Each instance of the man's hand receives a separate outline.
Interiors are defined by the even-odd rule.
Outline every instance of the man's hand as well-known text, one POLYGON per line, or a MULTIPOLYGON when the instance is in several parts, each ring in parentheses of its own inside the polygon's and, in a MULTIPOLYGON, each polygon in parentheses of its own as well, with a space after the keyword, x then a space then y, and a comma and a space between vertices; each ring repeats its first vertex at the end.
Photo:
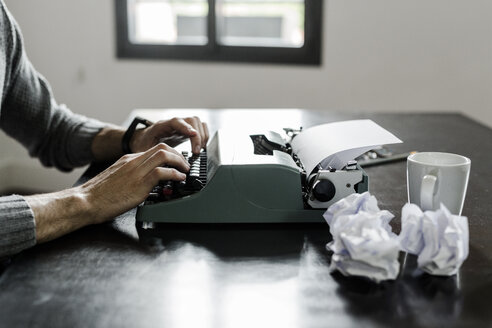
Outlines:
MULTIPOLYGON (((197 117, 189 117, 187 118, 175 118, 155 123, 144 129, 140 129, 136 130, 130 142, 130 148, 133 153, 144 152, 161 142, 163 142, 172 147, 176 146, 190 138, 193 153, 198 154, 202 148, 205 148, 209 137, 208 126, 197 117)), ((123 128, 116 126, 108 126, 100 131, 95 137, 92 143, 91 150, 96 161, 114 161, 123 155, 122 146, 122 139, 125 132, 123 128)))
POLYGON ((130 143, 130 149, 134 152, 139 152, 147 150, 160 142, 163 142, 172 147, 175 147, 189 138, 191 140, 192 152, 198 154, 202 148, 205 148, 208 141, 209 135, 207 124, 203 122, 197 117, 179 118, 175 118, 157 122, 147 128, 136 130, 134 135, 130 143))
POLYGON ((181 154, 171 147, 165 144, 159 143, 145 152, 125 155, 121 157, 118 161, 95 177, 82 185, 83 192, 87 195, 88 202, 94 210, 95 223, 103 222, 125 212, 143 202, 153 188, 160 181, 166 180, 181 181, 185 180, 186 176, 183 172, 188 172, 190 168, 188 163, 181 154))
POLYGON ((54 193, 30 196, 25 197, 33 211, 36 223, 36 237, 38 242, 44 242, 61 236, 86 225, 107 221, 123 213, 143 202, 154 186, 161 180, 183 181, 187 176, 182 172, 189 172, 189 165, 181 154, 168 145, 160 143, 145 152, 125 155, 107 169, 81 186, 54 193))

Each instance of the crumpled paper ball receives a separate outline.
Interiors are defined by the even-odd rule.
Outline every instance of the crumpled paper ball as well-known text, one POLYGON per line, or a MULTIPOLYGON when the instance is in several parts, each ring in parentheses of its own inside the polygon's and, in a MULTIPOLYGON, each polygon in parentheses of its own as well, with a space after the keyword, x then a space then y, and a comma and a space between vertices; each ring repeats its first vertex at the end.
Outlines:
POLYGON ((418 256, 418 267, 430 274, 450 276, 456 274, 469 253, 469 238, 468 221, 467 217, 455 215, 451 214, 442 203, 439 210, 422 212, 418 206, 413 204, 407 204, 403 207, 402 214, 402 228, 399 239, 402 250, 418 256))
POLYGON ((368 192, 361 193, 363 194, 354 193, 346 197, 331 205, 324 214, 323 216, 331 228, 331 223, 334 218, 346 215, 356 214, 360 211, 371 212, 369 213, 379 212, 380 210, 377 204, 377 199, 368 192))
POLYGON ((353 194, 330 206, 323 216, 329 225, 333 240, 327 246, 333 253, 330 268, 331 272, 337 270, 346 275, 353 275, 366 277, 376 282, 397 278, 399 271, 398 255, 399 251, 399 243, 396 235, 392 232, 389 223, 394 216, 388 211, 379 209, 376 198, 366 191, 362 194, 353 194))

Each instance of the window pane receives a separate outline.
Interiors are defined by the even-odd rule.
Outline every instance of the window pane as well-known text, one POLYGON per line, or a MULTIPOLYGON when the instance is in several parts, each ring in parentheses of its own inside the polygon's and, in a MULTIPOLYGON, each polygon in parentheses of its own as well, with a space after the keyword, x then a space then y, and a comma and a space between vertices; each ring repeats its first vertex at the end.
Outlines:
POLYGON ((302 47, 304 43, 304 0, 271 0, 267 1, 253 0, 217 0, 217 6, 216 10, 217 18, 217 26, 218 42, 222 45, 284 47, 302 47))
POLYGON ((208 40, 207 35, 207 26, 208 4, 207 0, 182 0, 178 1, 168 0, 129 0, 128 5, 129 29, 129 38, 132 43, 143 44, 178 44, 201 45, 206 44, 208 40))

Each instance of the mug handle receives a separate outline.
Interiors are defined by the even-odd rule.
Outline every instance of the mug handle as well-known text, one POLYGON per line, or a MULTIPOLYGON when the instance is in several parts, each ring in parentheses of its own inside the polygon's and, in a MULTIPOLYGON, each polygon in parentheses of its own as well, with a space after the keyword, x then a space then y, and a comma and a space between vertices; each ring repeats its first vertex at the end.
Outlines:
POLYGON ((421 209, 424 211, 433 209, 433 205, 434 201, 433 202, 435 188, 437 179, 437 177, 433 175, 425 175, 422 179, 420 197, 420 201, 421 209))

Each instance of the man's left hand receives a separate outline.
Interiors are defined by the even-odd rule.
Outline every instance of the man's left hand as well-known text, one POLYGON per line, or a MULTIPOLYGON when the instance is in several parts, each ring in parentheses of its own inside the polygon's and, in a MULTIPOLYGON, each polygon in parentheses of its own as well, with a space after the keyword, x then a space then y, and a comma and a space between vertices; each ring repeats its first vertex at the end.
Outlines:
POLYGON ((173 148, 188 139, 191 140, 192 151, 194 154, 198 154, 202 148, 205 148, 209 138, 209 131, 206 123, 202 122, 198 117, 194 116, 195 117, 179 118, 174 118, 167 120, 159 121, 144 129, 136 130, 130 142, 130 147, 133 153, 146 151, 162 141, 173 148))

